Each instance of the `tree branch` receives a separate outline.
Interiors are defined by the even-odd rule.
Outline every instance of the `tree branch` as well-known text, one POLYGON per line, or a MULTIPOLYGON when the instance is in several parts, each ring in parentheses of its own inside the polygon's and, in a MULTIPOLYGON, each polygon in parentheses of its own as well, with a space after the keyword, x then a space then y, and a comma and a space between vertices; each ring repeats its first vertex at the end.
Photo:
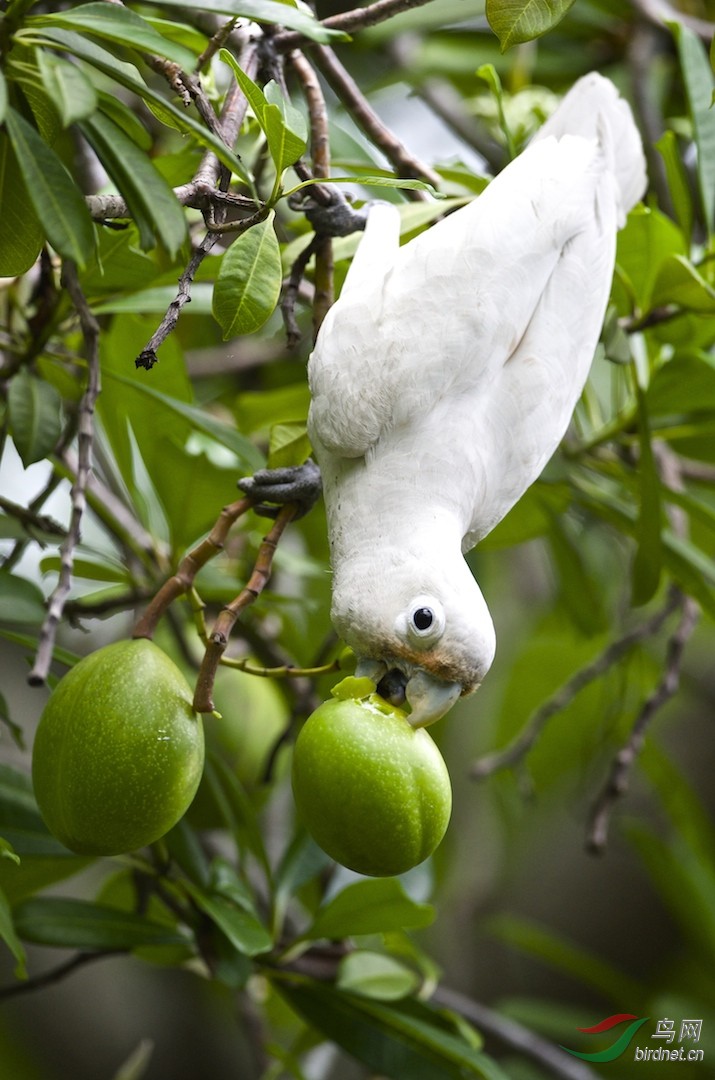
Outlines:
MULTIPOLYGON (((422 179, 435 186, 440 186, 441 180, 437 173, 410 153, 395 135, 382 121, 367 100, 357 84, 338 59, 333 50, 325 46, 316 46, 313 50, 313 55, 320 70, 339 98, 341 103, 364 133, 384 153, 400 177, 422 179)), ((417 200, 427 200, 428 196, 422 191, 406 191, 407 196, 417 200)))
POLYGON ((588 685, 607 672, 637 645, 656 635, 670 616, 679 608, 681 600, 680 591, 673 589, 670 593, 663 607, 649 619, 639 624, 618 639, 612 642, 593 661, 577 671, 562 687, 535 710, 516 738, 502 750, 486 755, 472 765, 470 774, 474 779, 481 780, 507 767, 512 767, 523 759, 532 748, 550 719, 565 708, 588 685))
POLYGON ((48 612, 40 631, 37 653, 33 667, 28 677, 29 685, 42 685, 45 681, 51 664, 57 630, 71 586, 75 550, 80 540, 82 519, 86 505, 86 495, 91 469, 91 461, 94 432, 93 418, 97 398, 100 392, 99 341, 100 328, 81 289, 74 264, 68 261, 63 264, 62 281, 70 296, 78 315, 86 352, 88 367, 87 385, 79 406, 78 431, 78 466, 71 492, 71 512, 68 533, 60 548, 61 567, 57 584, 49 600, 48 612))
POLYGON ((636 719, 627 742, 618 753, 613 761, 608 779, 593 808, 587 836, 587 848, 597 855, 606 849, 611 814, 614 804, 628 789, 631 772, 636 759, 644 744, 646 731, 653 717, 678 690, 682 663, 685 647, 695 628, 699 615, 699 607, 691 597, 683 596, 681 620, 668 642, 665 670, 662 678, 653 692, 644 703, 636 719))
MULTIPOLYGON (((320 24, 327 28, 352 33, 380 23, 400 14, 431 2, 431 0, 377 0, 373 4, 343 12, 322 20, 320 24)), ((273 37, 274 47, 281 50, 289 49, 299 45, 311 46, 313 43, 298 32, 284 31, 273 37)))

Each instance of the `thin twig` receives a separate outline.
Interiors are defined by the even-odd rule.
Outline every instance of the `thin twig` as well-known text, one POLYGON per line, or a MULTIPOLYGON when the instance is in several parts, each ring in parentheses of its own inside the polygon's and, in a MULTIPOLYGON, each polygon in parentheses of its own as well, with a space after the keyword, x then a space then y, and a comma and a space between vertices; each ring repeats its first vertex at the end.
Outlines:
MULTIPOLYGON (((381 120, 367 100, 358 85, 341 63, 332 49, 325 46, 316 46, 312 52, 317 65, 337 95, 342 105, 372 142, 384 153, 400 177, 422 179, 435 186, 439 186, 441 182, 439 175, 427 165, 416 158, 381 120)), ((406 191, 406 196, 418 200, 428 200, 428 195, 422 191, 406 191)))
MULTIPOLYGON (((294 50, 290 55, 289 60, 298 77, 308 108, 311 137, 311 152, 314 178, 325 179, 330 176, 330 151, 328 111, 320 83, 313 67, 300 50, 294 50)), ((315 260, 313 319, 313 339, 315 340, 321 325, 334 300, 334 262, 331 236, 319 236, 314 248, 315 260)))
POLYGON ((298 255, 294 261, 287 282, 284 286, 281 301, 281 312, 286 333, 286 343, 289 351, 293 351, 301 341, 302 335, 295 316, 295 306, 307 266, 319 246, 321 239, 316 233, 309 243, 298 255))
POLYGON ((76 971, 98 960, 125 954, 126 950, 110 949, 96 952, 82 952, 57 966, 35 977, 0 988, 0 1000, 5 1000, 41 990, 56 984, 71 975, 76 971))
POLYGON ((646 19, 664 31, 668 33, 667 24, 671 22, 681 23, 698 35, 708 44, 712 41, 715 30, 715 23, 697 17, 675 8, 665 0, 632 0, 632 6, 646 19))
POLYGON ((41 628, 34 665, 28 677, 29 685, 42 685, 45 681, 51 664, 56 634, 71 587, 75 551, 80 539, 82 520, 86 504, 86 496, 91 470, 91 462, 94 433, 93 415, 100 388, 99 338, 100 328, 81 289, 74 264, 68 261, 63 266, 62 281, 69 294, 77 312, 83 337, 88 369, 87 385, 79 405, 78 418, 78 466, 71 492, 71 512, 68 533, 60 548, 60 570, 57 584, 49 600, 48 612, 41 628))
POLYGON ((435 1004, 454 1011, 476 1026, 479 1031, 493 1038, 506 1047, 529 1058, 543 1067, 549 1076, 562 1080, 597 1080, 596 1075, 589 1066, 571 1056, 539 1035, 514 1020, 499 1013, 457 991, 441 985, 435 990, 430 1000, 435 1004))
POLYGON ((237 520, 253 506, 253 500, 248 497, 244 497, 224 507, 209 534, 200 544, 185 556, 174 575, 167 580, 151 601, 136 624, 133 633, 133 638, 152 638, 160 619, 172 602, 190 590, 199 571, 209 560, 219 554, 223 549, 228 533, 237 520))
POLYGON ((609 824, 614 803, 628 790, 631 771, 644 743, 647 728, 654 716, 678 690, 684 650, 696 626, 699 614, 699 605, 691 597, 683 596, 681 618, 675 631, 668 642, 664 675, 654 690, 644 703, 636 719, 627 742, 618 753, 612 763, 608 779, 595 803, 591 816, 587 838, 587 848, 595 854, 603 853, 607 845, 609 824))
MULTIPOLYGON (((343 12, 321 21, 321 25, 327 28, 351 33, 386 21, 402 13, 427 4, 432 0, 377 0, 373 4, 343 12)), ((285 31, 273 36, 272 43, 275 48, 284 51, 299 45, 311 46, 313 43, 299 32, 285 31)))
POLYGON ((567 706, 588 685, 606 673, 637 645, 656 635, 667 620, 680 607, 680 592, 673 588, 662 608, 647 620, 639 624, 615 641, 611 642, 593 661, 577 671, 564 685, 534 711, 517 737, 504 749, 484 756, 472 765, 470 775, 475 779, 481 780, 507 767, 512 767, 523 759, 534 745, 549 720, 567 706))
POLYGON ((227 646, 231 631, 242 611, 257 599, 270 578, 273 559, 281 535, 298 510, 295 504, 287 504, 281 508, 271 529, 261 544, 252 573, 245 587, 237 597, 222 609, 215 623, 204 655, 195 690, 194 707, 197 712, 210 713, 214 711, 213 698, 213 685, 220 660, 227 646))

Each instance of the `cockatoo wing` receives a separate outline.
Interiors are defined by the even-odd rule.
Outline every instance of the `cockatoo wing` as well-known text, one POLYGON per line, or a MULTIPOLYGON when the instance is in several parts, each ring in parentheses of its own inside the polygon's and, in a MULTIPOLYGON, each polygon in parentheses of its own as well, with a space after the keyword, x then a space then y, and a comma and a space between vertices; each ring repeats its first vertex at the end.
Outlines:
MULTIPOLYGON (((396 251, 397 211, 385 203, 373 208, 358 254, 359 264, 324 323, 308 368, 312 395, 310 435, 331 453, 341 457, 362 457, 387 433, 427 416, 433 404, 451 393, 493 399, 494 407, 506 409, 503 423, 512 427, 519 419, 519 408, 509 416, 508 397, 493 398, 505 365, 533 367, 533 351, 551 353, 546 368, 555 376, 554 365, 570 365, 575 348, 553 349, 548 336, 557 328, 559 341, 565 338, 559 314, 566 311, 569 325, 576 325, 591 283, 610 284, 616 219, 643 182, 629 180, 635 169, 625 170, 629 183, 624 191, 613 170, 614 152, 610 116, 615 101, 619 127, 621 103, 613 85, 596 74, 578 82, 550 122, 552 128, 506 168, 477 200, 396 251), (564 133, 563 128, 578 132, 584 126, 588 136, 564 133), (519 349, 524 339, 530 342, 530 350, 519 349)), ((627 160, 637 155, 644 178, 639 140, 631 121, 630 132, 624 125, 618 153, 627 160)), ((602 319, 605 296, 588 305, 602 319)))

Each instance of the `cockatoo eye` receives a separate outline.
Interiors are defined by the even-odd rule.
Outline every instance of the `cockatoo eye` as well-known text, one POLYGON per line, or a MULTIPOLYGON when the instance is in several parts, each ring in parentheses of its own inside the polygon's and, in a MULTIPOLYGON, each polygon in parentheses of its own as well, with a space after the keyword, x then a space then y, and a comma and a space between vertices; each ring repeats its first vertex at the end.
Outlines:
POLYGON ((411 603, 408 609, 399 616, 396 623, 396 630, 413 645, 419 648, 429 647, 441 638, 445 625, 445 616, 441 605, 435 598, 424 596, 419 596, 411 603))

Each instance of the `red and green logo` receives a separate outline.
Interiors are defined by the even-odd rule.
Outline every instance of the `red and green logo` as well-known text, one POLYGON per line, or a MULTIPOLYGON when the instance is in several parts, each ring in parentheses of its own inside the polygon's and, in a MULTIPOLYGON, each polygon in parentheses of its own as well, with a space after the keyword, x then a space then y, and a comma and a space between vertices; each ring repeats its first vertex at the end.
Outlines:
POLYGON ((591 1052, 583 1052, 571 1049, 562 1045, 561 1048, 570 1054, 586 1061, 595 1062, 609 1062, 614 1060, 624 1053, 638 1030, 648 1021, 649 1017, 638 1018, 633 1014, 620 1013, 608 1017, 591 1027, 577 1028, 580 1032, 590 1035, 598 1035, 604 1032, 611 1031, 627 1021, 631 1021, 611 1045, 599 1051, 591 1052))

